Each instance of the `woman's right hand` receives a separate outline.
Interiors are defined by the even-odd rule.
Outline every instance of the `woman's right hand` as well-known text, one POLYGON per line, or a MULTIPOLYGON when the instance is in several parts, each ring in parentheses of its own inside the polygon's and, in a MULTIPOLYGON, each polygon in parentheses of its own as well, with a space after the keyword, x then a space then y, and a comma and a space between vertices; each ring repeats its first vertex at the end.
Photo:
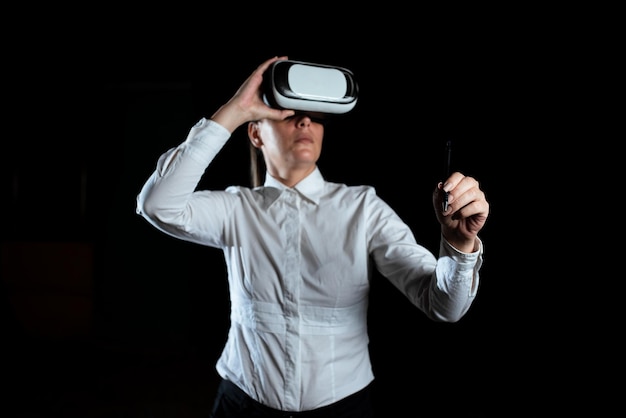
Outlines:
POLYGON ((257 67, 253 73, 247 78, 227 103, 222 106, 212 115, 211 119, 223 126, 232 133, 238 127, 246 122, 264 119, 272 119, 281 120, 286 118, 295 114, 295 110, 283 110, 271 108, 263 101, 261 88, 263 81, 263 77, 264 73, 274 62, 287 59, 287 56, 270 58, 257 67))

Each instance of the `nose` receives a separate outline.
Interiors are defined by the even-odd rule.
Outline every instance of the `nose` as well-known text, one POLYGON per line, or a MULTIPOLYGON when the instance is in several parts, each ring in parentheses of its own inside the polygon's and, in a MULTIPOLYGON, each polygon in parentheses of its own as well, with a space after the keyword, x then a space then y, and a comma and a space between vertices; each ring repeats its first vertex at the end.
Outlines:
POLYGON ((305 127, 310 125, 311 123, 311 119, 308 115, 304 114, 302 116, 301 114, 297 120, 297 126, 300 127, 305 127))

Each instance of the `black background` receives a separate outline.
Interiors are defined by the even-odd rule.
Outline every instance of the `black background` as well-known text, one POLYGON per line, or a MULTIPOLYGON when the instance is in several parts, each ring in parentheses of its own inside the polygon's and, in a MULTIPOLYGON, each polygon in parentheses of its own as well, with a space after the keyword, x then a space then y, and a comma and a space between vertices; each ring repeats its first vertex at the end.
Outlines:
MULTIPOLYGON (((328 180, 353 184, 372 184, 412 228, 418 240, 436 253, 440 234, 430 201, 432 189, 441 176, 445 140, 454 140, 453 168, 478 178, 491 204, 491 215, 481 235, 486 247, 478 298, 459 324, 432 324, 381 277, 373 278, 370 317, 371 354, 376 378, 377 407, 391 416, 418 416, 420 410, 483 416, 502 410, 533 411, 545 401, 554 401, 553 389, 573 374, 557 343, 569 331, 572 319, 560 320, 546 310, 549 269, 537 267, 551 245, 548 231, 529 214, 539 211, 549 188, 527 180, 543 176, 555 138, 555 97, 561 88, 560 38, 537 36, 538 27, 503 16, 497 23, 488 19, 446 21, 449 15, 369 10, 367 19, 333 12, 330 7, 265 15, 242 8, 233 11, 191 10, 179 16, 152 8, 138 13, 104 10, 69 24, 48 24, 33 47, 11 48, 7 81, 11 109, 6 118, 14 128, 2 154, 3 318, 9 355, 7 379, 12 389, 9 405, 23 412, 11 416, 198 416, 210 406, 217 377, 213 367, 225 339, 228 323, 228 299, 222 253, 169 238, 154 229, 135 213, 135 198, 161 153, 184 140, 191 125, 226 101, 260 62, 274 55, 350 68, 361 86, 358 104, 352 112, 337 119, 327 128, 320 168, 328 180), (86 268, 84 283, 68 285, 62 275, 75 263, 86 268), (74 253, 58 249, 68 243, 93 258, 73 260, 74 253), (76 296, 88 308, 75 310, 62 300, 76 296), (60 321, 84 316, 80 326, 64 326, 55 315, 61 310, 60 321), (38 249, 52 252, 52 262, 38 249), (51 271, 45 262, 63 269, 51 271)), ((249 183, 246 130, 238 129, 219 155, 201 185, 212 188, 249 183)), ((558 398, 549 408, 563 408, 558 398)))

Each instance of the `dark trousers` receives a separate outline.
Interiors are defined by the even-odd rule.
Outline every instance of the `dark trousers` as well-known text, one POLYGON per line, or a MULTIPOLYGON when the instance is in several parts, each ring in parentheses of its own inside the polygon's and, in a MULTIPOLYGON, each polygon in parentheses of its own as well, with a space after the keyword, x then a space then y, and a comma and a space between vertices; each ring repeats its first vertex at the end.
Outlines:
POLYGON ((310 411, 298 412, 287 412, 274 409, 261 404, 250 397, 232 382, 223 379, 218 388, 210 418, 374 418, 371 396, 371 384, 358 392, 333 404, 310 411))

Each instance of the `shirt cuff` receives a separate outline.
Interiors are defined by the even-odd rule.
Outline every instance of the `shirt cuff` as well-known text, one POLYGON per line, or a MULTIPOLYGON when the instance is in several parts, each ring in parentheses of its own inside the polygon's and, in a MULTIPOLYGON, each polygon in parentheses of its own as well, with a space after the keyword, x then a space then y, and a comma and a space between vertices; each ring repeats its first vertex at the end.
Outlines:
POLYGON ((469 269, 480 268, 483 251, 483 243, 477 236, 474 248, 476 250, 471 253, 461 252, 449 243, 442 235, 440 242, 440 255, 451 257, 460 265, 469 269))

